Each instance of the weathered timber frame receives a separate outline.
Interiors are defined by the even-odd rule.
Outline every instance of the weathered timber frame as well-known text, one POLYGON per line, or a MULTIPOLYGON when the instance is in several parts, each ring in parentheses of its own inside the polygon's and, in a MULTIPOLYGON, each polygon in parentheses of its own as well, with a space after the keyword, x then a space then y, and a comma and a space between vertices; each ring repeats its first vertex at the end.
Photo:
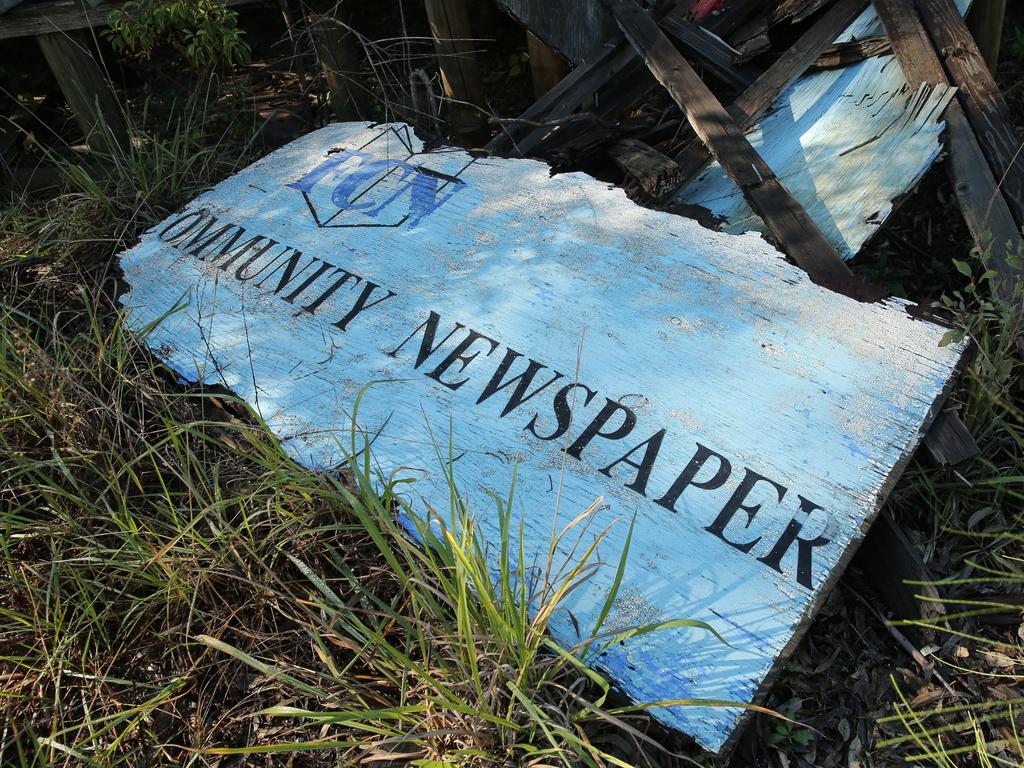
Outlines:
MULTIPOLYGON (((605 117, 616 115, 652 89, 657 84, 624 36, 617 32, 591 57, 573 69, 570 74, 540 98, 520 116, 520 126, 507 126, 485 146, 490 152, 523 156, 539 152, 544 144, 565 130, 557 123, 588 103, 596 116, 605 117), (613 90, 607 87, 613 83, 617 86, 613 90)), ((728 12, 710 21, 706 26, 707 30, 719 36, 727 34, 755 10, 762 0, 738 0, 728 12)), ((656 7, 651 14, 653 19, 661 21, 683 11, 687 6, 686 0, 675 0, 666 5, 656 7)))

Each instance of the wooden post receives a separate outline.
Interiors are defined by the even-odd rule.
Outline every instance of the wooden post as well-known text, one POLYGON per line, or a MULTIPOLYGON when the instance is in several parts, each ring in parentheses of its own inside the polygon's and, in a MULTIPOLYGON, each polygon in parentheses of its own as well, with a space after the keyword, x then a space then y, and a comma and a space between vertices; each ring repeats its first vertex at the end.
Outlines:
MULTIPOLYGON (((1004 298, 1012 298, 1014 285, 1020 274, 1008 257, 1016 254, 1021 242, 1021 234, 978 140, 958 99, 954 98, 944 112, 950 157, 949 166, 953 187, 968 227, 978 246, 987 246, 990 242, 995 266, 1004 280, 1004 298)), ((948 84, 949 80, 914 4, 909 0, 873 0, 873 4, 908 83, 915 87, 922 83, 948 84)))
POLYGON ((364 91, 356 76, 360 69, 362 51, 356 35, 349 27, 351 16, 346 5, 333 12, 319 13, 307 8, 305 14, 330 93, 331 108, 337 121, 370 119, 370 111, 364 91))
POLYGON ((1006 6, 1006 0, 975 0, 967 17, 968 25, 984 58, 989 69, 994 76, 996 72, 1001 42, 1006 6))
POLYGON ((109 151, 116 145, 128 147, 129 136, 123 113, 107 78, 99 66, 91 49, 89 38, 81 29, 68 32, 57 32, 38 35, 37 40, 63 94, 67 100, 78 123, 92 148, 101 151, 109 151))
POLYGON ((534 93, 537 99, 548 92, 568 74, 569 69, 566 61, 532 33, 527 31, 528 50, 534 93))
POLYGON ((1019 225, 1024 225, 1024 144, 1015 126, 1010 109, 984 60, 984 55, 977 47, 953 0, 916 0, 920 16, 953 83, 958 88, 957 95, 1010 209, 1019 225))
POLYGON ((483 104, 483 89, 478 65, 473 47, 472 34, 466 0, 424 0, 439 64, 445 97, 450 100, 450 117, 453 125, 460 134, 473 133, 480 130, 485 124, 485 115, 478 107, 483 104))
POLYGON ((299 0, 278 0, 279 5, 292 50, 289 66, 294 72, 298 80, 301 96, 302 111, 307 130, 312 130, 314 123, 313 110, 307 84, 307 74, 305 69, 304 58, 299 52, 296 45, 297 39, 296 31, 297 21, 301 20, 303 10, 299 0))

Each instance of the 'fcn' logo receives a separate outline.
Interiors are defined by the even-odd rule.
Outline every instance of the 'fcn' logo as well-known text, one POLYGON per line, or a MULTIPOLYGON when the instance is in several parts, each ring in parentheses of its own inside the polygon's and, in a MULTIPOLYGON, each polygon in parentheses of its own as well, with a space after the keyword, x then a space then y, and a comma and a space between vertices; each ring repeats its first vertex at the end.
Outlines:
POLYGON ((425 167, 394 159, 381 159, 363 151, 343 149, 332 153, 326 160, 302 177, 286 186, 301 192, 317 225, 321 227, 397 227, 403 224, 414 227, 446 203, 466 185, 463 180, 425 167))

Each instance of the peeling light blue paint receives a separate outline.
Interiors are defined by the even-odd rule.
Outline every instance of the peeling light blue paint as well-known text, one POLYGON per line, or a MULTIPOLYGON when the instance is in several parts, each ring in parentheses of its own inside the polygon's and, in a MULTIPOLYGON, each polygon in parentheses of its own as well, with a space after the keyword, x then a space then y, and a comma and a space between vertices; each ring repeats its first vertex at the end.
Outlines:
MULTIPOLYGON (((812 73, 799 79, 776 100, 771 110, 747 136, 783 184, 804 207, 826 237, 845 258, 852 258, 892 212, 892 201, 913 189, 940 153, 941 114, 956 90, 943 85, 910 89, 893 55, 870 58, 842 68, 812 73)), ((768 231, 746 203, 742 193, 715 162, 677 193, 675 202, 705 206, 713 215, 723 217, 722 232, 768 231)), ((843 42, 883 33, 875 12, 870 6, 836 42, 843 42)), ((965 12, 970 0, 957 0, 958 7, 965 12)))
MULTIPOLYGON (((714 233, 687 219, 634 206, 622 192, 581 174, 550 175, 547 165, 529 160, 475 159, 456 149, 424 154, 407 127, 341 123, 306 136, 230 178, 151 231, 123 257, 128 322, 137 331, 158 320, 186 293, 187 303, 152 330, 147 343, 184 378, 227 386, 255 407, 292 457, 310 467, 332 467, 344 458, 356 393, 370 381, 393 380, 370 388, 360 407, 360 426, 375 437, 374 455, 385 475, 402 466, 413 510, 447 509, 449 495, 427 428, 443 443, 452 429, 456 479, 476 509, 485 536, 499 540, 488 491, 508 489, 514 460, 519 465, 512 525, 524 525, 528 560, 543 559, 554 523, 566 523, 599 499, 587 535, 612 526, 597 555, 604 563, 617 563, 631 517, 637 520, 621 594, 609 620, 614 627, 653 617, 703 619, 722 631, 731 647, 696 629, 673 629, 632 638, 592 660, 638 702, 701 697, 751 702, 877 510, 956 367, 963 345, 938 346, 945 330, 910 317, 900 301, 865 305, 816 286, 758 236, 714 233), (328 228, 307 204, 331 206, 335 178, 299 191, 288 186, 340 147, 458 177, 463 187, 416 225, 389 226, 409 212, 397 197, 374 216, 335 205, 347 226, 328 228), (572 425, 559 440, 542 440, 558 423, 551 387, 507 412, 512 386, 482 400, 482 392, 510 348, 520 353, 508 375, 523 373, 530 358, 542 365, 535 386, 559 372, 557 386, 583 384, 597 393, 589 403, 577 386, 572 425), (755 483, 745 503, 761 505, 749 524, 742 510, 722 529, 735 543, 758 539, 747 554, 708 531, 751 471, 788 489, 781 502, 773 501, 771 485, 755 483), (658 504, 701 446, 728 458, 732 468, 713 490, 711 456, 672 508, 658 504), (765 561, 793 521, 802 521, 802 535, 829 540, 813 549, 807 587, 802 584, 795 543, 773 569, 765 561), (628 486, 640 471, 615 460, 660 430, 666 430, 643 495, 628 486), (247 228, 231 248, 223 238, 200 252, 187 244, 210 215, 247 228), (607 435, 632 412, 636 424, 622 440, 597 436, 573 459, 572 448, 609 403, 617 418, 602 429, 607 435), (470 328, 482 335, 464 354, 476 357, 427 377, 469 337, 470 328), (418 363, 431 311, 439 315, 434 349, 418 363), (276 244, 263 252, 264 241, 240 245, 255 232, 276 244), (365 307, 340 330, 362 296, 365 307), (274 281, 251 273, 278 268, 274 281), (803 510, 800 496, 825 510, 803 510), (290 282, 281 280, 297 251, 290 282)), ((666 707, 655 714, 716 751, 744 716, 739 708, 666 707)), ((571 595, 571 609, 582 627, 593 626, 615 575, 610 565, 571 595)), ((345 193, 343 205, 361 193, 380 203, 390 199, 401 183, 396 173, 345 193)), ((564 646, 577 643, 575 626, 564 610, 554 617, 551 630, 564 646)))

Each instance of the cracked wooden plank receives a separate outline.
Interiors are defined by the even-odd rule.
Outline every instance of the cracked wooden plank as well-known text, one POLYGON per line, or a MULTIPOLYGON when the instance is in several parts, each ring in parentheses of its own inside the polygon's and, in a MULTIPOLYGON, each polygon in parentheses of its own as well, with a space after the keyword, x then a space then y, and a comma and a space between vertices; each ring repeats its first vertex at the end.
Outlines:
MULTIPOLYGON (((799 79, 774 102, 766 114, 746 136, 843 257, 852 258, 890 215, 894 203, 914 187, 942 150, 943 111, 954 95, 949 85, 910 84, 892 56, 877 56, 840 69, 814 72, 799 79)), ((715 162, 690 181, 672 199, 672 203, 705 207, 727 232, 766 231, 765 223, 750 209, 738 188, 715 162)), ((869 7, 838 37, 837 44, 876 36, 883 32, 874 9, 869 7)), ((962 10, 967 0, 957 0, 962 10)))
MULTIPOLYGON (((716 234, 687 219, 631 204, 620 190, 578 173, 552 175, 544 162, 481 157, 453 148, 427 152, 406 125, 335 124, 303 137, 222 183, 153 229, 123 259, 127 321, 184 379, 228 387, 258 412, 292 458, 311 468, 332 468, 347 457, 356 396, 374 380, 360 404, 358 427, 374 438, 374 457, 384 475, 397 470, 414 515, 449 508, 449 487, 433 439, 460 458, 451 467, 485 538, 499 540, 493 496, 505 497, 516 474, 512 530, 523 524, 527 561, 546 555, 551 530, 594 504, 587 536, 612 526, 598 553, 602 562, 617 563, 632 518, 637 522, 609 629, 683 617, 707 620, 731 643, 694 629, 674 628, 637 636, 588 658, 637 702, 703 697, 744 703, 758 699, 772 670, 784 662, 855 550, 940 404, 962 354, 963 344, 940 346, 946 329, 911 316, 904 302, 861 303, 817 286, 758 236, 716 234)), ((746 714, 740 707, 657 707, 652 714, 716 751, 734 737, 746 714)), ((552 633, 567 648, 580 640, 568 611, 588 634, 615 578, 615 566, 601 567, 554 616, 552 633)))
MULTIPOLYGON (((775 62, 728 107, 729 113, 743 129, 749 128, 767 111, 780 95, 784 91, 803 74, 836 37, 854 21, 869 0, 840 0, 795 43, 786 50, 775 62)), ((675 159, 680 164, 683 180, 688 179, 705 167, 712 157, 703 145, 692 144, 675 159)))

